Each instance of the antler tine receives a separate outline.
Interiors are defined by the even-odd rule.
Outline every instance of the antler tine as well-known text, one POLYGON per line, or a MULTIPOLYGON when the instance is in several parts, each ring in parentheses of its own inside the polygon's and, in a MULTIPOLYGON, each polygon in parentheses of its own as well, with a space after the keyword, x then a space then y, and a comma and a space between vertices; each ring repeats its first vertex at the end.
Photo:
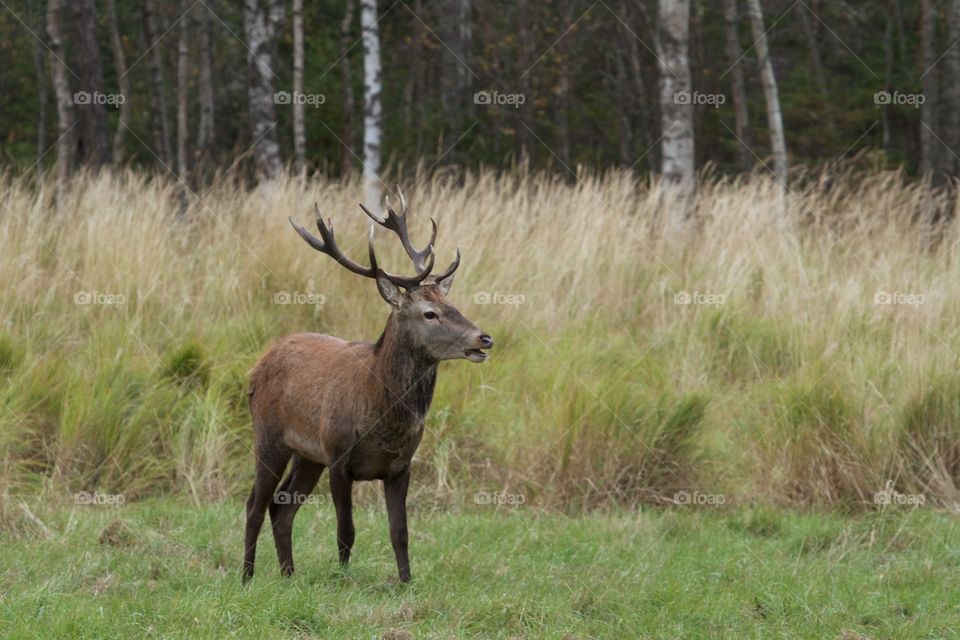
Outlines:
POLYGON ((442 281, 450 276, 456 271, 460 264, 461 256, 459 246, 456 250, 456 255, 455 259, 447 269, 441 274, 434 277, 433 280, 436 282, 442 281))
MULTIPOLYGON (((375 227, 371 223, 368 238, 368 253, 370 261, 370 267, 365 267, 353 261, 344 254, 336 244, 332 222, 324 223, 318 204, 315 204, 317 226, 321 239, 315 237, 290 217, 289 221, 298 234, 314 249, 331 257, 339 264, 355 274, 375 279, 380 274, 396 285, 407 289, 411 289, 419 285, 430 273, 434 265, 434 257, 431 251, 427 264, 417 270, 417 274, 409 277, 392 274, 380 268, 377 262, 373 243, 375 227)), ((376 217, 370 214, 375 221, 376 217)))
POLYGON ((415 249, 410 239, 407 224, 406 200, 398 185, 397 188, 402 211, 398 214, 390 205, 389 196, 385 197, 387 216, 382 218, 373 213, 360 202, 360 207, 370 218, 380 225, 396 233, 418 272, 422 270, 428 257, 432 253, 437 233, 437 224, 431 217, 432 229, 431 238, 425 248, 419 251, 415 249))
POLYGON ((367 277, 376 278, 376 273, 375 269, 362 266, 348 258, 339 248, 336 244, 332 222, 325 225, 318 205, 315 202, 316 224, 322 240, 315 237, 290 217, 289 221, 298 234, 314 249, 331 257, 339 264, 355 274, 367 277))

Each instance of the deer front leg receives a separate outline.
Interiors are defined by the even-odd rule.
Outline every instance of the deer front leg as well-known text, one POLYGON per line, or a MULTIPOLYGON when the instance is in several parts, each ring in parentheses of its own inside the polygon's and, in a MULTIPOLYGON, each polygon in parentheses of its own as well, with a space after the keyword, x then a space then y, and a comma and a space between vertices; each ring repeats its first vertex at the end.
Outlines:
POLYGON ((394 550, 399 573, 400 582, 409 582, 411 578, 408 554, 408 538, 406 500, 410 476, 410 469, 409 464, 402 472, 390 479, 384 481, 385 495, 390 531, 391 542, 394 550))
POLYGON ((345 567, 348 563, 355 537, 355 530, 352 515, 352 482, 343 466, 330 467, 330 482, 332 498, 334 503, 337 519, 337 541, 340 564, 345 567))

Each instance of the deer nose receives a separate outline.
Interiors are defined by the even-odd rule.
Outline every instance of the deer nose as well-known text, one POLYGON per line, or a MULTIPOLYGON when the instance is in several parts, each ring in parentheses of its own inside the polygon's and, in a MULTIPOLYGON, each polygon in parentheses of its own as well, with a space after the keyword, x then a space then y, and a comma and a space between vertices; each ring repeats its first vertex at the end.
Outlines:
POLYGON ((491 336, 485 334, 481 334, 479 338, 479 343, 480 341, 481 348, 488 349, 493 347, 494 342, 491 336))

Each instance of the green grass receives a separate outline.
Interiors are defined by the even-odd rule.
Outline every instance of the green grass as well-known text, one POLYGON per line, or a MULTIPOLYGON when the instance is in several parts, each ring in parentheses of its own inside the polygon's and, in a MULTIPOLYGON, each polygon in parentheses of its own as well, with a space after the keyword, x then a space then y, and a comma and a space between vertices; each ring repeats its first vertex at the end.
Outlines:
POLYGON ((342 572, 335 563, 333 512, 328 503, 303 507, 293 538, 298 573, 291 579, 280 578, 268 525, 260 538, 258 573, 248 587, 239 582, 243 506, 236 500, 196 507, 180 499, 155 499, 117 507, 29 504, 50 532, 46 535, 8 498, 0 532, 0 635, 4 638, 264 638, 840 638, 957 638, 960 619, 955 583, 960 567, 960 520, 930 509, 894 508, 853 517, 766 509, 721 510, 714 508, 624 510, 572 517, 537 511, 529 506, 496 509, 472 504, 435 513, 413 509, 411 525, 414 583, 398 584, 382 508, 364 507, 357 514, 358 535, 352 567, 342 572))

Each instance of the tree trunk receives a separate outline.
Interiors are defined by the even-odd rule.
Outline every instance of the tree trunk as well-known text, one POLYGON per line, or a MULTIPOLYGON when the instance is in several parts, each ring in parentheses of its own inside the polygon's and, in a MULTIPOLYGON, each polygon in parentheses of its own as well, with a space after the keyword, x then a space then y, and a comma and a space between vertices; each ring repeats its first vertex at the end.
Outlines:
POLYGON ((735 132, 738 139, 736 147, 737 153, 738 165, 741 171, 749 171, 752 163, 749 145, 749 120, 743 70, 741 64, 742 51, 739 38, 738 25, 738 13, 737 0, 725 0, 725 14, 726 55, 730 69, 731 92, 735 118, 735 132))
POLYGON ((97 24, 94 0, 72 0, 73 24, 75 39, 73 63, 79 74, 79 95, 86 94, 86 98, 78 98, 76 111, 79 135, 79 160, 94 170, 98 169, 109 161, 110 150, 108 144, 106 121, 106 104, 97 96, 105 96, 102 63, 96 30, 97 24))
MULTIPOLYGON (((46 70, 44 62, 44 46, 41 39, 36 37, 32 39, 33 47, 33 60, 38 101, 37 108, 37 145, 36 164, 40 164, 46 152, 46 125, 48 102, 48 98, 46 70)), ((32 28, 35 34, 39 34, 45 32, 43 8, 38 5, 36 0, 32 0, 31 4, 32 28)))
POLYGON ((158 40, 156 8, 154 4, 155 0, 144 0, 142 5, 144 34, 149 53, 150 77, 153 96, 151 114, 154 145, 153 151, 164 165, 169 166, 172 156, 165 80, 161 44, 158 40))
POLYGON ((471 0, 444 0, 439 7, 442 17, 440 37, 449 51, 440 60, 442 120, 445 124, 450 136, 455 137, 459 135, 466 115, 473 106, 473 98, 470 65, 472 43, 471 0))
MULTIPOLYGON (((955 150, 960 149, 960 45, 950 47, 946 55, 945 64, 947 74, 951 81, 947 83, 946 110, 948 120, 945 124, 945 135, 949 148, 955 150)), ((960 0, 950 0, 948 7, 948 40, 950 44, 960 42, 960 0)), ((956 176, 960 170, 956 156, 952 153, 942 154, 944 160, 943 168, 947 175, 956 176)))
POLYGON ((188 9, 187 0, 181 0, 180 7, 182 17, 179 22, 179 34, 177 64, 177 172, 180 182, 186 186, 188 176, 188 139, 189 135, 188 116, 189 48, 188 44, 190 19, 184 15, 188 9))
POLYGON ((123 97, 123 101, 119 106, 119 118, 112 142, 113 156, 113 163, 119 167, 123 162, 124 152, 123 140, 128 126, 131 95, 126 63, 118 23, 115 0, 107 0, 106 4, 109 22, 109 26, 114 59, 114 64, 120 93, 123 97))
POLYGON ((661 147, 662 151, 661 170, 664 181, 677 187, 686 195, 692 194, 695 186, 694 145, 694 112, 691 96, 691 78, 688 51, 690 0, 659 0, 659 20, 657 44, 661 84, 660 99, 662 135, 661 147))
POLYGON ((248 61, 248 82, 247 87, 249 115, 256 170, 260 180, 271 180, 279 176, 282 167, 276 129, 276 119, 273 81, 275 77, 273 66, 276 36, 282 16, 282 7, 278 0, 245 0, 244 21, 246 38, 249 46, 248 61))
POLYGON ((354 0, 345 0, 345 12, 340 25, 340 40, 339 44, 341 79, 343 87, 344 110, 340 164, 341 164, 341 175, 345 177, 351 173, 353 167, 354 157, 353 145, 354 139, 355 96, 354 95, 352 70, 349 52, 352 43, 351 36, 354 13, 354 0))
POLYGON ((381 69, 379 36, 376 0, 360 0, 362 37, 364 52, 364 135, 363 156, 364 168, 363 173, 366 205, 374 211, 380 211, 382 192, 379 174, 381 167, 381 119, 382 115, 381 98, 381 69))
MULTIPOLYGON (((810 12, 818 16, 818 8, 815 0, 809 0, 809 11, 806 6, 801 6, 800 14, 804 35, 809 53, 814 84, 824 104, 828 103, 830 97, 827 85, 825 72, 823 67, 817 28, 819 22, 811 18, 810 12)), ((832 127, 829 107, 823 111, 827 125, 832 127)))
MULTIPOLYGON (((884 50, 884 90, 889 93, 892 89, 892 82, 894 60, 893 33, 894 9, 895 0, 890 0, 885 19, 884 50)), ((881 115, 882 145, 885 158, 890 156, 891 148, 890 103, 880 105, 881 115)))
MULTIPOLYGON (((573 70, 576 54, 573 48, 574 40, 570 38, 561 38, 556 47, 558 56, 556 67, 555 122, 559 156, 562 162, 568 167, 572 167, 572 147, 569 112, 573 70)), ((564 0, 558 4, 560 23, 558 33, 566 33, 575 22, 569 0, 564 0)), ((615 51, 611 54, 619 57, 619 52, 615 51)))
POLYGON ((786 145, 777 85, 766 39, 764 21, 759 0, 746 0, 750 19, 753 38, 756 42, 755 48, 761 75, 761 79, 764 91, 767 113, 771 147, 773 158, 775 176, 784 188, 787 188, 788 166, 786 145))
MULTIPOLYGON (((293 92, 295 96, 303 94, 304 39, 303 28, 303 0, 293 0, 292 13, 293 45, 293 92)), ((301 175, 305 170, 306 141, 304 103, 298 99, 293 101, 294 172, 301 175)))
POLYGON ((50 66, 57 107, 58 128, 57 153, 57 194, 58 208, 62 205, 66 185, 72 170, 74 146, 73 130, 75 126, 72 97, 67 74, 68 70, 64 62, 64 53, 61 23, 63 9, 62 0, 49 0, 47 8, 47 31, 49 38, 50 66))
POLYGON ((211 28, 210 12, 214 10, 212 0, 206 0, 206 5, 199 6, 198 23, 200 55, 199 96, 200 105, 196 147, 198 160, 207 161, 215 139, 215 97, 213 79, 212 35, 211 28))
POLYGON ((937 168, 938 144, 934 133, 937 129, 936 114, 938 103, 937 87, 938 77, 935 63, 934 44, 936 21, 936 10, 934 0, 921 0, 921 75, 921 89, 925 99, 920 109, 921 173, 925 175, 932 175, 937 168))

